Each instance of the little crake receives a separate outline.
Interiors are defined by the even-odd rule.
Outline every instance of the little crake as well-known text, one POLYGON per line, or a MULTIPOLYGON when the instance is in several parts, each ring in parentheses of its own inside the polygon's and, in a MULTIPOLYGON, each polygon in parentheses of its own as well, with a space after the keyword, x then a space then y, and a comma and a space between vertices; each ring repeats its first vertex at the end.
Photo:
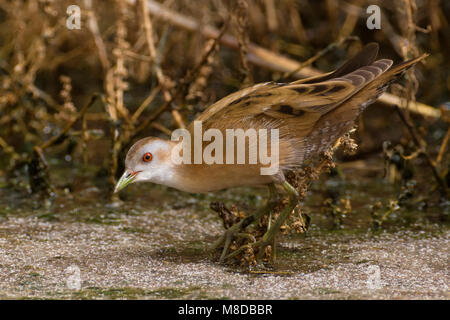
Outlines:
MULTIPOLYGON (((280 184, 289 196, 289 202, 262 238, 258 254, 260 258, 264 249, 273 239, 282 224, 297 204, 297 191, 283 178, 286 171, 301 167, 304 161, 325 151, 354 126, 354 120, 368 105, 372 103, 385 91, 389 84, 409 68, 427 56, 426 54, 394 66, 392 60, 384 59, 377 60, 378 46, 375 42, 365 46, 362 51, 337 70, 320 76, 287 83, 264 83, 240 90, 220 100, 206 109, 196 120, 201 121, 203 132, 209 129, 219 130, 225 137, 227 129, 255 129, 278 129, 278 169, 273 175, 261 175, 261 168, 269 165, 261 163, 231 164, 222 163, 204 164, 174 164, 171 160, 171 153, 179 142, 150 137, 137 141, 128 152, 125 163, 126 170, 118 182, 115 191, 119 191, 131 183, 142 181, 147 181, 165 185, 187 192, 206 192, 241 186, 270 185, 271 196, 275 196, 274 184, 280 184)), ((228 230, 227 236, 223 237, 224 247, 220 260, 226 260, 231 237, 272 210, 274 206, 270 200, 266 206, 228 230)), ((246 159, 252 149, 252 143, 246 142, 246 159)), ((201 149, 208 147, 208 142, 203 142, 201 149)), ((193 123, 188 129, 194 134, 193 123)), ((221 151, 226 159, 226 147, 221 151)), ((270 143, 266 146, 270 154, 270 143)))

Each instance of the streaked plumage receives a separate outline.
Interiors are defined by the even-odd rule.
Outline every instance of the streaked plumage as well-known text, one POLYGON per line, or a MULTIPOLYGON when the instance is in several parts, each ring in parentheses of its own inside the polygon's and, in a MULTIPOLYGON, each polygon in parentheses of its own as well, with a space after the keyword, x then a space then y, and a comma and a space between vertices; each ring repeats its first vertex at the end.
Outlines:
MULTIPOLYGON (((166 154, 174 146, 174 142, 153 138, 147 138, 137 142, 129 151, 126 160, 126 168, 131 172, 139 172, 133 181, 151 181, 171 186, 184 191, 193 192, 204 192, 239 186, 249 186, 284 181, 283 171, 301 166, 304 161, 314 155, 324 151, 340 137, 351 129, 358 114, 378 97, 396 77, 428 55, 426 55, 404 62, 392 67, 392 60, 385 59, 375 60, 378 52, 378 44, 370 43, 361 52, 336 71, 317 77, 295 81, 287 84, 270 82, 252 86, 229 95, 207 108, 196 120, 202 121, 204 131, 210 128, 220 129, 225 136, 225 129, 279 129, 280 137, 280 146, 279 173, 273 176, 260 176, 260 164, 227 164, 169 165, 170 157, 166 154), (151 163, 142 163, 142 155, 146 152, 152 152, 155 156, 151 163)), ((189 129, 193 132, 192 124, 189 129)))
MULTIPOLYGON (((266 214, 275 210, 274 201, 268 201, 265 206, 231 226, 213 245, 213 249, 223 246, 220 262, 232 257, 233 254, 250 246, 257 249, 257 262, 262 262, 268 244, 274 246, 275 236, 298 203, 298 192, 284 179, 284 172, 302 165, 305 160, 326 150, 353 127, 355 118, 384 91, 392 80, 426 56, 426 55, 407 61, 392 67, 392 61, 387 59, 375 60, 378 50, 378 45, 374 43, 368 45, 356 56, 334 72, 325 75, 284 84, 270 82, 256 85, 239 91, 224 98, 207 108, 196 120, 201 121, 203 133, 208 129, 218 129, 225 138, 227 129, 279 129, 279 154, 278 171, 272 175, 261 175, 261 164, 175 164, 171 160, 171 153, 177 142, 149 137, 136 142, 128 152, 125 163, 126 171, 117 184, 116 192, 136 181, 149 181, 165 185, 189 192, 205 192, 240 186, 270 185, 271 197, 277 192, 273 184, 280 184, 289 196, 289 201, 278 214, 276 219, 268 225, 267 230, 261 238, 228 254, 232 239, 239 236, 249 225, 258 221, 266 214)), ((189 127, 192 138, 194 134, 195 123, 189 127)), ((246 151, 246 159, 248 159, 250 147, 247 142, 246 151)), ((210 142, 202 142, 202 151, 210 142)), ((224 144, 223 152, 226 159, 226 148, 224 144)))

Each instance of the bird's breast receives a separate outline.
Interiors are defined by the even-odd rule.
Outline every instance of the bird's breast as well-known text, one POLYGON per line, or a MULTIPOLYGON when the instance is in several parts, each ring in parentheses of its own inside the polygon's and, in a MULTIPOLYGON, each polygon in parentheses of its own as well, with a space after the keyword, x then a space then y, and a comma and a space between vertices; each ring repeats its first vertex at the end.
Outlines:
POLYGON ((256 165, 220 164, 203 165, 188 164, 186 165, 179 165, 178 168, 175 168, 173 176, 174 178, 171 186, 182 191, 194 193, 202 193, 216 191, 236 187, 252 186, 263 185, 271 183, 272 179, 270 175, 262 175, 260 171, 260 166, 256 165))

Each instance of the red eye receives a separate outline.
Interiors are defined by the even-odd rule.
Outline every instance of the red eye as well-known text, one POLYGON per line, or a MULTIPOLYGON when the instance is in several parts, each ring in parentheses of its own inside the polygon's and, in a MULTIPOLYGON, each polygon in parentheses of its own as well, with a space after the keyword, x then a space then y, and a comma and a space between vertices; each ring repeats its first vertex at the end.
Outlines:
POLYGON ((152 159, 152 154, 149 152, 148 152, 144 154, 143 159, 144 162, 150 162, 152 159))

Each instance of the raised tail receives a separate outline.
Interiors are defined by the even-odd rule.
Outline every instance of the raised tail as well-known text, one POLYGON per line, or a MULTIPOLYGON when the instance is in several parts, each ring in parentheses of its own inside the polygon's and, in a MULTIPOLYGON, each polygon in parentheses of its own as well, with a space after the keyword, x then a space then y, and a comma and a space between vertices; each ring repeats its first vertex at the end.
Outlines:
MULTIPOLYGON (((315 150, 315 154, 325 151, 332 145, 342 136, 354 127, 354 122, 359 114, 369 105, 373 103, 386 90, 388 86, 410 68, 428 56, 428 54, 424 54, 416 58, 400 63, 389 68, 387 66, 392 64, 390 60, 384 59, 376 61, 369 66, 363 67, 339 78, 352 78, 351 74, 359 74, 359 70, 371 69, 372 66, 379 67, 385 70, 379 74, 365 86, 347 100, 321 117, 315 124, 311 132, 305 139, 305 149, 308 150, 313 146, 321 145, 315 150)), ((305 158, 313 154, 307 151, 305 158)), ((371 71, 378 73, 375 69, 371 71)))

